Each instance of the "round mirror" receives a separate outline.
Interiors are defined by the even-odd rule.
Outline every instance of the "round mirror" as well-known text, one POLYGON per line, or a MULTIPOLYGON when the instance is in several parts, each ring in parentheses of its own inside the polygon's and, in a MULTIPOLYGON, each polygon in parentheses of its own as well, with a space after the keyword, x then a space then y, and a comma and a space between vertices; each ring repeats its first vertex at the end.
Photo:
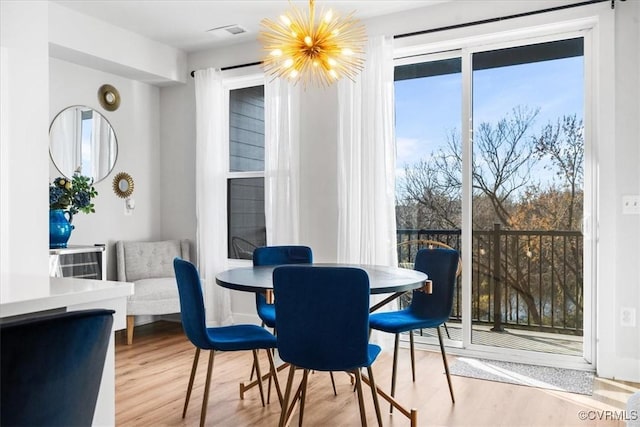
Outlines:
POLYGON ((134 183, 133 179, 129 174, 124 172, 120 172, 114 176, 113 183, 112 183, 115 194, 119 197, 123 198, 127 198, 131 196, 134 190, 134 183))
POLYGON ((118 147, 115 132, 106 118, 96 110, 85 106, 72 106, 63 110, 53 119, 50 129, 50 153, 53 163, 63 176, 70 178, 76 173, 92 178, 96 183, 107 177, 115 165, 118 147))

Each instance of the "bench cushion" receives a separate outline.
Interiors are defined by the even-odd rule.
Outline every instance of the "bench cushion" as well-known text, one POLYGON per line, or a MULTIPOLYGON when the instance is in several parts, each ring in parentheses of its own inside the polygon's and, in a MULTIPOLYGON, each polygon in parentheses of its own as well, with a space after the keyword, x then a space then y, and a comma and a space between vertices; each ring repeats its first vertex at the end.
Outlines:
POLYGON ((173 276, 168 278, 161 278, 143 279, 139 280, 134 283, 134 294, 128 297, 127 304, 127 312, 143 315, 156 315, 180 312, 180 306, 176 280, 173 276))
POLYGON ((137 281, 141 279, 169 277, 174 277, 173 260, 176 257, 182 257, 181 248, 181 244, 179 240, 171 240, 159 242, 124 242, 124 262, 126 277, 127 281, 137 281))

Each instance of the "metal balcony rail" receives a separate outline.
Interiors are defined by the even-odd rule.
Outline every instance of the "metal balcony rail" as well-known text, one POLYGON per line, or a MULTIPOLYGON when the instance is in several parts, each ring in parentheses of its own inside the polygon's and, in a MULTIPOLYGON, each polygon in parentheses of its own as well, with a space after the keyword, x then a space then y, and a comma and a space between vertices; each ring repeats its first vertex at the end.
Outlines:
MULTIPOLYGON (((472 232, 472 323, 492 325, 492 331, 502 331, 504 327, 517 328, 583 336, 583 237, 580 231, 567 231, 507 230, 496 224, 493 230, 477 230, 472 232)), ((444 243, 456 249, 461 250, 461 230, 428 230, 398 229, 397 234, 399 266, 411 267, 416 252, 427 245, 421 242, 432 240, 444 243)), ((457 282, 454 304, 451 320, 462 320, 461 275, 457 282)))

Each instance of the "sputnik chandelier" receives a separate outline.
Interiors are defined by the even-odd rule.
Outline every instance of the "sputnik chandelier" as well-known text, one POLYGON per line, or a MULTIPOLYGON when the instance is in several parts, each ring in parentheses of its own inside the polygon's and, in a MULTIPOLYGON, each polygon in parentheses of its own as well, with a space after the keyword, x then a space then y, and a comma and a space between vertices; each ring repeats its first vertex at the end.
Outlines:
POLYGON ((276 22, 266 19, 261 22, 263 28, 260 35, 266 54, 263 63, 265 71, 274 77, 283 77, 295 83, 301 81, 305 87, 310 83, 319 86, 328 86, 342 77, 349 77, 352 81, 362 69, 366 34, 364 26, 353 17, 353 12, 344 17, 337 16, 332 10, 323 11, 318 23, 316 20, 314 0, 310 0, 308 14, 293 6, 276 22))

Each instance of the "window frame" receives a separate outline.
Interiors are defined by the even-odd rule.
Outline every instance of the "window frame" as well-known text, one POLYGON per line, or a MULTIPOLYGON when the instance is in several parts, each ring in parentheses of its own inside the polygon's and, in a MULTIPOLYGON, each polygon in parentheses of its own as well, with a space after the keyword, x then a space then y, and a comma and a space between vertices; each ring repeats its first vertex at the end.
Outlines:
POLYGON ((232 258, 229 250, 231 243, 229 238, 230 226, 230 217, 229 194, 228 190, 231 179, 254 178, 265 178, 265 171, 251 171, 245 172, 231 171, 230 150, 230 135, 229 131, 230 121, 230 95, 231 91, 256 86, 264 86, 266 82, 265 77, 263 73, 253 72, 248 73, 236 70, 229 75, 223 78, 224 98, 224 140, 226 141, 225 154, 225 192, 224 196, 225 212, 225 218, 224 233, 226 242, 227 254, 227 260, 231 262, 239 262, 244 264, 250 262, 250 260, 232 258))
MULTIPOLYGON (((534 355, 509 348, 509 353, 523 357, 530 357, 532 361, 542 358, 552 359, 554 364, 563 365, 595 366, 597 362, 595 337, 596 319, 596 295, 598 283, 597 269, 598 261, 592 223, 597 223, 598 186, 596 180, 597 150, 602 118, 595 114, 594 107, 601 96, 596 87, 599 81, 598 77, 593 75, 593 70, 601 66, 597 49, 594 45, 598 39, 599 15, 598 8, 592 8, 593 14, 585 10, 585 18, 562 19, 563 14, 552 13, 480 27, 474 27, 418 36, 397 41, 394 52, 394 67, 409 64, 460 56, 462 60, 462 124, 467 123, 461 130, 463 158, 462 175, 462 258, 469 258, 471 237, 471 164, 472 148, 471 143, 473 124, 471 120, 472 106, 471 81, 473 74, 471 60, 473 53, 578 37, 584 38, 585 83, 584 100, 584 123, 589 123, 585 136, 585 175, 584 228, 585 232, 584 273, 584 347, 582 358, 566 357, 559 355, 534 355), (541 20, 551 20, 543 23, 535 24, 541 20)), ((465 349, 464 354, 483 356, 498 353, 503 350, 489 351, 471 341, 471 319, 467 316, 463 321, 464 334, 461 347, 465 349)), ((471 262, 463 265, 463 284, 464 312, 470 312, 471 302, 471 262)))

